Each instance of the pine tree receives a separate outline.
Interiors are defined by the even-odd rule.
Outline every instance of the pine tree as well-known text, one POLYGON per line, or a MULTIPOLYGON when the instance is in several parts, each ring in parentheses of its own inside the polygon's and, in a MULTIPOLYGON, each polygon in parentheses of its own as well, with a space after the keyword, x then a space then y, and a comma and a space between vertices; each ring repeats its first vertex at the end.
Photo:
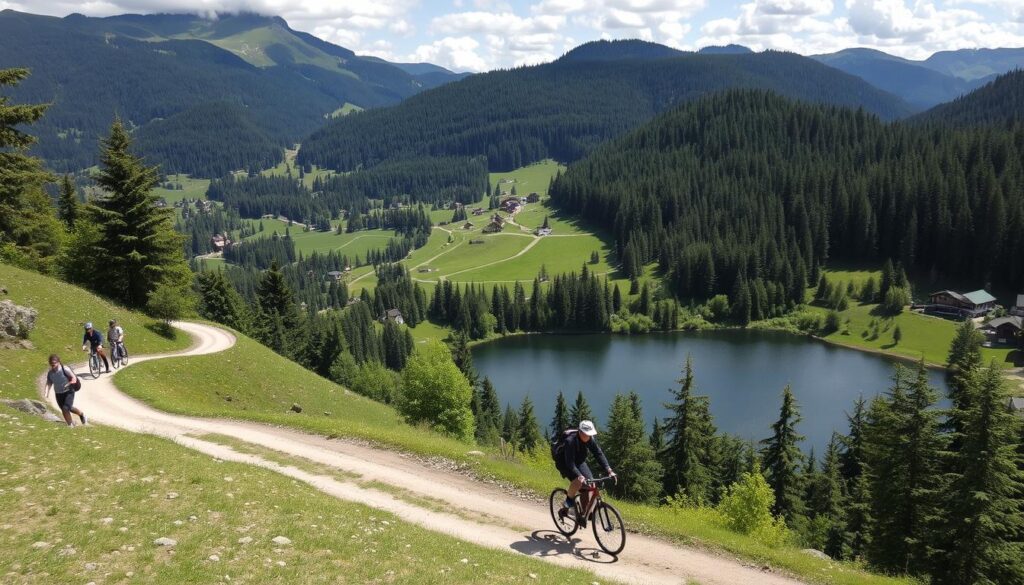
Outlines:
MULTIPOLYGON (((14 263, 40 270, 49 271, 60 248, 62 231, 56 218, 51 200, 43 190, 44 184, 54 179, 44 169, 40 159, 27 155, 26 151, 35 141, 34 137, 23 132, 24 126, 37 122, 48 108, 48 104, 9 104, 6 97, 0 97, 0 261, 14 263)), ((0 69, 0 89, 18 84, 29 75, 28 69, 0 69)))
POLYGON ((1002 374, 994 362, 988 368, 972 370, 968 377, 966 390, 971 394, 966 408, 954 408, 951 417, 957 421, 953 426, 962 430, 959 451, 953 454, 953 477, 945 507, 946 520, 941 533, 945 540, 942 554, 937 555, 943 564, 935 572, 935 582, 947 584, 974 583, 1024 583, 1024 491, 1024 466, 1018 451, 1022 435, 1022 423, 1006 407, 1008 396, 1002 374))
POLYGON ((60 193, 58 199, 58 216, 69 230, 74 229, 77 220, 79 216, 79 203, 77 197, 76 189, 70 174, 65 174, 62 179, 60 187, 60 193))
POLYGON ((837 434, 833 433, 823 458, 821 471, 814 474, 808 474, 808 482, 809 486, 807 502, 812 528, 811 532, 820 540, 813 545, 833 558, 840 559, 847 558, 850 553, 845 523, 846 498, 840 468, 839 452, 840 440, 837 434))
POLYGON ((801 417, 790 387, 786 385, 783 392, 783 400, 778 420, 772 425, 773 435, 761 441, 764 446, 762 453, 766 478, 776 497, 772 512, 776 515, 781 516, 791 523, 803 515, 804 508, 801 496, 801 483, 798 471, 804 458, 797 444, 805 438, 796 432, 796 425, 800 422, 801 417))
POLYGON ((661 466, 657 461, 653 450, 645 435, 644 425, 639 405, 639 397, 632 392, 629 397, 618 393, 615 397, 609 414, 604 443, 606 456, 620 478, 616 484, 610 488, 612 492, 622 497, 643 502, 650 502, 657 498, 661 488, 661 466))
POLYGON ((453 334, 451 349, 454 362, 463 373, 471 385, 475 387, 478 382, 478 376, 473 366, 472 355, 468 345, 469 337, 460 331, 453 334))
POLYGON ((574 428, 580 424, 583 420, 589 420, 593 421, 593 414, 590 407, 581 391, 579 391, 576 399, 570 411, 570 426, 574 428))
POLYGON ((969 410, 969 393, 967 389, 968 381, 973 374, 982 364, 981 349, 984 337, 971 320, 965 320, 958 328, 949 349, 946 366, 951 374, 949 381, 950 391, 950 397, 954 407, 965 411, 969 410))
POLYGON ((282 355, 290 357, 299 355, 302 350, 300 341, 304 334, 301 324, 301 317, 292 291, 285 280, 275 261, 263 275, 257 286, 256 295, 260 314, 259 318, 264 324, 258 327, 260 340, 266 345, 282 355))
POLYGON ((496 445, 501 434, 500 426, 502 413, 497 393, 489 378, 485 377, 479 387, 479 392, 477 423, 477 442, 486 445, 496 445))
POLYGON ((556 399, 556 403, 551 423, 549 427, 549 431, 551 435, 559 433, 571 427, 569 410, 563 394, 560 390, 556 399))
POLYGON ((118 118, 111 127, 110 135, 101 141, 100 171, 95 177, 97 185, 103 189, 104 195, 95 198, 85 207, 86 229, 96 234, 97 239, 88 245, 70 250, 73 261, 85 269, 78 274, 85 274, 89 284, 96 290, 134 307, 142 306, 152 291, 161 283, 184 288, 191 283, 191 275, 183 254, 184 237, 173 230, 173 210, 155 207, 157 196, 151 191, 158 182, 157 167, 146 167, 140 158, 131 152, 131 137, 118 118))
POLYGON ((515 436, 516 438, 515 443, 520 450, 527 453, 532 453, 536 450, 538 446, 546 443, 541 433, 534 410, 534 406, 529 396, 525 396, 519 410, 517 418, 518 423, 515 436))
POLYGON ((695 503, 703 503, 710 499, 713 474, 713 439, 715 432, 710 413, 707 396, 694 396, 694 376, 692 358, 688 354, 682 376, 678 381, 680 389, 673 391, 673 402, 665 405, 672 414, 665 419, 665 432, 667 436, 664 461, 665 467, 665 492, 670 495, 682 494, 695 503))
POLYGON ((519 433, 518 429, 519 425, 518 416, 516 411, 512 409, 510 404, 507 404, 504 412, 503 419, 501 437, 508 443, 514 445, 519 433))
POLYGON ((206 318, 233 328, 243 333, 251 333, 251 316, 245 302, 233 286, 227 281, 222 272, 218 271, 200 273, 196 278, 196 282, 200 297, 199 311, 200 315, 206 318))

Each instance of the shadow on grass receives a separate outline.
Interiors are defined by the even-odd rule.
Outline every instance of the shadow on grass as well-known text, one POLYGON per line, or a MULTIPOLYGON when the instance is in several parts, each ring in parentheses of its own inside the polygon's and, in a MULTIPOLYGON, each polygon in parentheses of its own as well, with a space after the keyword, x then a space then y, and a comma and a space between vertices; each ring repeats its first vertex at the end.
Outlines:
POLYGON ((1016 367, 1024 367, 1024 350, 1014 350, 1007 353, 1005 360, 1006 363, 1010 363, 1016 367))
POLYGON ((169 323, 162 321, 145 325, 144 327, 159 336, 172 341, 177 339, 178 333, 169 323))

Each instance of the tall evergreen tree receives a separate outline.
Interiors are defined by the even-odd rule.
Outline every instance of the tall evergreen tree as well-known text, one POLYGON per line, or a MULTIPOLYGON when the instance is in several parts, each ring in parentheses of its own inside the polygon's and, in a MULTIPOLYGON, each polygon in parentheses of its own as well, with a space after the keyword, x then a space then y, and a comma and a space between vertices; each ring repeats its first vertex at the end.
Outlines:
POLYGON ((501 437, 508 443, 515 445, 517 439, 519 434, 519 424, 517 412, 513 409, 510 404, 507 404, 504 413, 503 417, 501 437))
POLYGON ((173 210, 155 206, 158 198, 152 191, 159 178, 157 169, 143 164, 142 159, 131 152, 131 137, 118 118, 112 125, 109 136, 101 140, 101 168, 94 178, 103 193, 85 207, 86 229, 95 233, 97 239, 88 246, 71 250, 74 261, 84 268, 90 285, 96 290, 134 307, 142 306, 152 291, 161 283, 184 288, 191 282, 191 275, 183 255, 184 237, 173 230, 173 210))
POLYGON ((198 274, 196 278, 196 284, 200 296, 199 311, 200 315, 204 317, 233 328, 243 333, 249 333, 251 325, 251 316, 245 302, 236 290, 226 279, 221 271, 211 271, 198 274))
POLYGON ((525 396, 519 410, 517 418, 518 423, 515 442, 518 448, 524 452, 531 453, 535 452, 538 446, 546 443, 541 432, 536 418, 534 406, 529 396, 525 396))
POLYGON ((970 410, 968 386, 971 376, 982 364, 981 349, 984 337, 971 320, 965 320, 958 328, 949 349, 946 365, 950 374, 949 378, 950 398, 953 403, 954 407, 965 411, 970 410))
POLYGON ((472 355, 468 345, 469 337, 460 331, 453 334, 453 339, 451 349, 454 362, 467 378, 471 385, 476 386, 478 380, 478 376, 473 366, 472 355))
MULTIPOLYGON (((36 139, 21 130, 26 126, 39 121, 49 106, 45 104, 9 104, 7 97, 0 97, 0 261, 15 263, 45 271, 50 269, 61 245, 60 226, 55 216, 52 202, 43 189, 45 183, 52 181, 52 176, 44 170, 41 160, 25 153, 36 139)), ((16 85, 29 76, 28 69, 0 69, 0 89, 16 85)))
POLYGON ((649 502, 656 499, 661 490, 661 465, 657 462, 654 451, 646 437, 642 415, 639 405, 639 397, 632 391, 628 397, 618 393, 613 401, 603 442, 609 462, 614 468, 619 477, 617 484, 610 488, 612 492, 623 497, 638 501, 649 502))
POLYGON ((994 362, 987 369, 975 368, 968 376, 966 389, 971 395, 966 408, 954 408, 951 417, 957 421, 953 426, 962 430, 959 452, 954 453, 953 478, 944 510, 946 518, 941 533, 945 545, 938 557, 942 563, 935 573, 935 582, 946 584, 977 583, 1024 583, 1024 493, 1024 466, 1018 450, 1022 435, 1022 423, 1006 407, 1008 396, 1002 374, 994 362))
POLYGON ((62 178, 60 186, 60 191, 58 199, 58 216, 69 230, 74 229, 77 220, 79 216, 79 203, 77 197, 76 188, 73 182, 70 174, 65 174, 62 178))
POLYGON ((552 435, 563 431, 571 427, 569 409, 565 400, 563 392, 560 391, 557 397, 554 412, 551 423, 549 427, 549 431, 552 435))
POLYGON ((570 410, 570 417, 569 426, 574 427, 575 428, 582 420, 589 420, 593 421, 593 413, 582 392, 583 391, 579 391, 575 401, 570 410))
POLYGON ((785 517, 788 522, 793 522, 803 515, 804 507, 801 495, 801 485, 799 471, 804 458, 797 444, 805 438, 796 432, 796 426, 801 420, 798 407, 788 384, 783 390, 783 399, 778 420, 772 425, 773 435, 761 441, 763 446, 762 453, 766 478, 775 496, 773 514, 785 517))
POLYGON ((477 411, 473 414, 477 417, 476 436, 478 443, 485 445, 496 445, 501 434, 501 409, 498 397, 495 389, 489 378, 485 377, 476 392, 479 397, 477 401, 477 411))
POLYGON ((678 381, 680 389, 673 391, 673 402, 664 405, 672 414, 665 419, 665 432, 667 436, 664 461, 665 465, 665 492, 670 495, 683 494, 695 503, 709 501, 713 476, 713 439, 716 431, 713 424, 707 397, 694 395, 694 376, 692 358, 688 354, 682 376, 678 381))

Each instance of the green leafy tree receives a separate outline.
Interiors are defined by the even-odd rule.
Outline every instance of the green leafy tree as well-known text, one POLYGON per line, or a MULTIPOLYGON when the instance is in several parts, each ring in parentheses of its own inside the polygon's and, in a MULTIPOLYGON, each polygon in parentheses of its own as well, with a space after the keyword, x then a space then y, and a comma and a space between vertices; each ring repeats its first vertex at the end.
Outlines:
POLYGON ((353 373, 349 382, 349 387, 352 391, 380 402, 388 404, 395 404, 399 399, 400 388, 404 378, 380 362, 368 361, 358 366, 353 373))
POLYGON ((796 520, 804 513, 799 472, 804 457, 797 444, 805 438, 796 432, 796 426, 801 420, 798 407, 788 384, 783 390, 783 400, 778 420, 772 425, 773 435, 761 441, 763 447, 762 454, 767 480, 774 493, 774 502, 773 513, 783 517, 789 522, 796 520))
POLYGON ((398 409, 410 423, 425 422, 440 432, 468 441, 474 438, 474 422, 470 405, 473 391, 465 377, 453 362, 448 348, 439 342, 428 342, 412 355, 401 375, 401 389, 398 402, 398 409))
POLYGON ((667 437, 664 461, 665 467, 665 492, 670 495, 682 494, 695 503, 703 503, 710 499, 713 474, 713 441, 716 430, 713 424, 707 397, 694 395, 694 375, 692 359, 688 354, 683 371, 683 377, 678 380, 679 388, 673 392, 673 402, 664 405, 672 413, 665 420, 665 430, 667 437))
POLYGON ((639 405, 639 397, 632 391, 628 397, 618 393, 613 401, 603 442, 606 455, 619 477, 618 483, 608 489, 621 497, 644 502, 651 502, 657 498, 661 490, 661 465, 657 462, 654 451, 645 435, 644 425, 639 405))
POLYGON ((181 287, 161 282, 150 294, 146 304, 146 310, 148 314, 167 323, 174 320, 180 319, 193 313, 195 309, 195 298, 191 291, 185 290, 181 287))
MULTIPOLYGON (((49 106, 45 104, 10 104, 7 97, 0 97, 0 260, 44 271, 50 270, 61 245, 61 230, 51 201, 44 191, 43 186, 54 179, 43 167, 40 159, 28 155, 26 151, 35 141, 34 137, 22 131, 23 127, 39 121, 49 106)), ((0 69, 0 89, 18 84, 30 75, 28 69, 0 69)))
POLYGON ((744 472, 738 482, 730 486, 725 496, 716 508, 723 516, 729 529, 744 534, 750 535, 768 545, 777 546, 784 543, 788 538, 788 532, 783 519, 774 517, 772 513, 775 504, 773 491, 759 470, 744 472))
POLYGON ((935 582, 944 584, 979 583, 991 584, 1024 582, 1024 482, 1024 468, 1019 451, 1022 434, 1022 422, 1006 408, 1008 393, 1000 370, 994 362, 988 368, 975 368, 968 377, 967 388, 971 396, 965 409, 955 408, 950 416, 958 421, 953 426, 962 430, 959 449, 953 456, 953 479, 948 493, 944 525, 941 534, 945 540, 943 554, 937 555, 942 565, 935 572, 935 582))

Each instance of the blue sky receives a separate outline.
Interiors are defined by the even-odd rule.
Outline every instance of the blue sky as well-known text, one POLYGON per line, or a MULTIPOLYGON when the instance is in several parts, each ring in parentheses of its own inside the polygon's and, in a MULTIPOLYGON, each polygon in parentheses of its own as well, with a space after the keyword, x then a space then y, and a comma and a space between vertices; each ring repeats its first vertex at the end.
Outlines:
POLYGON ((811 54, 858 46, 875 48, 908 58, 922 59, 937 51, 963 48, 1024 46, 1024 0, 439 0, 0 0, 0 8, 61 16, 74 12, 100 17, 119 13, 197 12, 211 16, 243 10, 282 16, 296 29, 306 31, 363 54, 372 54, 393 61, 428 61, 461 71, 477 71, 550 61, 585 41, 604 38, 642 38, 684 49, 695 49, 712 44, 740 43, 758 50, 771 48, 811 54))

